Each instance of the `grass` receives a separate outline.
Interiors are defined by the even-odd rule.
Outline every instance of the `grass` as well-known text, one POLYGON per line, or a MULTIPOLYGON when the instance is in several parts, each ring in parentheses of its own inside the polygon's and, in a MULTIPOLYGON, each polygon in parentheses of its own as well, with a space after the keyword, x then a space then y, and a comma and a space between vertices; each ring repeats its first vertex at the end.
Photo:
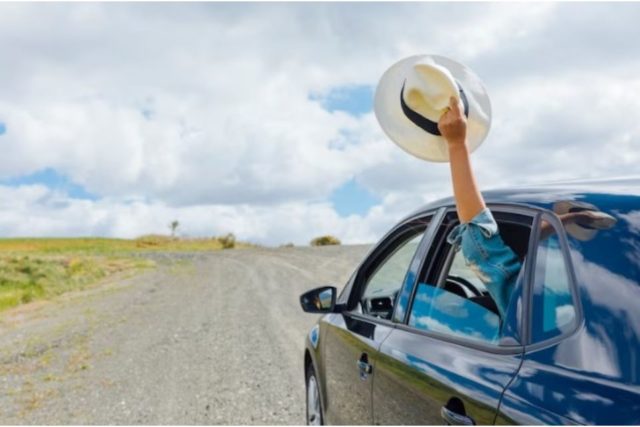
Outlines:
MULTIPOLYGON (((15 253, 66 254, 78 253, 85 255, 114 255, 135 252, 160 251, 202 251, 219 250, 229 246, 228 236, 220 237, 184 239, 160 235, 148 235, 133 239, 83 238, 34 238, 0 239, 0 254, 8 252, 15 253)), ((239 242, 234 242, 234 248, 241 248, 254 247, 255 245, 239 242)))
POLYGON ((126 271, 135 271, 154 264, 150 261, 132 255, 143 252, 207 251, 250 247, 254 245, 229 240, 231 235, 218 238, 182 239, 159 235, 146 235, 133 240, 98 238, 34 238, 0 239, 0 311, 37 300, 50 299, 66 292, 84 288, 115 274, 126 271))
POLYGON ((0 259, 0 311, 37 300, 49 299, 69 291, 81 289, 116 273, 138 269, 150 265, 145 259, 123 258, 116 258, 100 256, 84 256, 72 255, 68 256, 12 255, 1 254, 0 259))

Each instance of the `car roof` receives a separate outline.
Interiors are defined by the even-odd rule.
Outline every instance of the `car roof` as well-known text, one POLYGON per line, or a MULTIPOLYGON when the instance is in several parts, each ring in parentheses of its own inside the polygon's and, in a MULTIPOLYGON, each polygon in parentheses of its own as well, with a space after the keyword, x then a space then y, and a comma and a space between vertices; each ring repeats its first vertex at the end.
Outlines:
MULTIPOLYGON (((558 201, 574 200, 594 204, 601 210, 605 211, 613 208, 620 203, 626 204, 630 201, 640 207, 640 176, 591 180, 582 180, 547 183, 536 185, 529 185, 487 190, 482 192, 484 198, 487 204, 510 204, 529 205, 549 209, 558 201)), ((445 206, 454 206, 455 202, 453 197, 439 199, 425 205, 411 214, 407 218, 417 215, 445 206)))

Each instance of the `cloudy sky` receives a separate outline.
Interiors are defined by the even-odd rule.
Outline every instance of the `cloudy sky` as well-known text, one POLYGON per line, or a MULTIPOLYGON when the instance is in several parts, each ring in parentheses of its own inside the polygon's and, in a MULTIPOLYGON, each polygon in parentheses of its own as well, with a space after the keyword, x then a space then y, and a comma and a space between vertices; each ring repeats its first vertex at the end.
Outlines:
POLYGON ((484 81, 493 102, 494 122, 489 138, 472 156, 483 189, 556 180, 637 174, 640 157, 640 4, 511 4, 501 3, 363 4, 1 4, 0 16, 0 236, 102 236, 133 237, 148 233, 168 233, 167 223, 177 218, 184 236, 211 236, 233 231, 240 239, 266 244, 305 243, 319 234, 332 233, 346 242, 372 242, 409 211, 451 192, 448 165, 423 162, 410 156, 386 139, 372 113, 372 98, 378 79, 393 62, 415 53, 442 53, 470 66, 484 81))

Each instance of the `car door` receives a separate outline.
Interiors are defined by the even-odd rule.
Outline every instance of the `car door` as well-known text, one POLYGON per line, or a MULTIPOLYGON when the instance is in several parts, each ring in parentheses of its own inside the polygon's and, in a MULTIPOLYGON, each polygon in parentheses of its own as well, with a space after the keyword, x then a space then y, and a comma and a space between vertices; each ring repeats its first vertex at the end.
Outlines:
POLYGON ((560 353, 580 355, 584 351, 575 346, 578 336, 568 339, 578 327, 579 309, 578 299, 573 291, 571 270, 569 266, 569 257, 563 254, 564 241, 552 216, 545 213, 542 217, 550 226, 546 233, 539 232, 534 260, 535 268, 529 291, 525 340, 527 344, 522 367, 504 394, 496 424, 545 424, 560 425, 576 423, 566 416, 567 411, 576 413, 571 407, 567 398, 568 391, 583 389, 585 396, 591 396, 586 406, 599 407, 600 401, 584 386, 588 383, 575 367, 563 366, 555 366, 554 355, 560 353))
POLYGON ((564 233, 562 224, 555 215, 548 213, 540 218, 548 224, 539 233, 535 258, 534 277, 530 284, 528 316, 526 330, 527 345, 522 366, 504 394, 496 424, 526 424, 637 425, 640 419, 640 389, 638 379, 640 368, 638 331, 640 325, 628 316, 638 311, 638 281, 633 279, 634 271, 616 257, 615 253, 625 253, 623 243, 633 252, 637 249, 625 235, 622 242, 616 233, 625 233, 621 225, 611 232, 588 230, 593 235, 588 239, 578 240, 564 233))
POLYGON ((460 252, 453 249, 446 241, 446 236, 457 223, 457 217, 453 209, 447 214, 426 256, 424 267, 415 283, 410 308, 403 319, 381 344, 376 360, 376 373, 372 395, 374 424, 490 424, 494 422, 502 393, 517 372, 522 360, 523 348, 520 343, 522 296, 522 284, 527 276, 528 266, 526 260, 534 214, 526 209, 502 207, 492 209, 504 240, 521 258, 523 265, 508 309, 502 319, 491 302, 485 287, 475 274, 465 263, 460 252))
POLYGON ((412 285, 417 267, 412 261, 420 258, 426 234, 433 215, 426 215, 411 220, 394 229, 372 252, 357 271, 345 300, 346 308, 342 313, 335 313, 325 317, 320 324, 323 343, 324 386, 326 391, 324 408, 326 421, 330 424, 372 424, 371 403, 371 392, 372 378, 375 373, 375 356, 381 342, 386 338, 393 327, 391 316, 399 300, 398 294, 405 283, 412 285))

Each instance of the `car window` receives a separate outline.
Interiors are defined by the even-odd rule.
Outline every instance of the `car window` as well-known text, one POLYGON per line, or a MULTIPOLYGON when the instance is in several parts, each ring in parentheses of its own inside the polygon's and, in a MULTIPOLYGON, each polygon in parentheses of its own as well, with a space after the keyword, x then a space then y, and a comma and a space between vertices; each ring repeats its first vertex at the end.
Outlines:
POLYGON ((543 220, 539 244, 537 251, 533 290, 531 330, 533 342, 539 342, 560 335, 574 326, 576 319, 576 309, 570 287, 569 270, 564 257, 559 237, 551 222, 543 220))
POLYGON ((363 291, 359 300, 358 310, 365 314, 387 319, 391 317, 399 291, 405 281, 409 267, 426 229, 426 223, 412 226, 395 241, 392 247, 382 259, 373 265, 371 271, 366 280, 363 291))
POLYGON ((500 317, 496 306, 479 277, 466 265, 462 251, 455 251, 450 269, 443 282, 440 286, 419 282, 411 313, 409 317, 409 325, 416 328, 458 336, 474 340, 484 341, 493 343, 498 341, 500 337, 500 317))
MULTIPOLYGON (((505 329, 510 329, 508 335, 518 341, 517 334, 512 331, 517 327, 505 328, 516 324, 517 311, 510 302, 502 318, 495 302, 475 269, 466 263, 463 253, 447 244, 442 246, 440 257, 446 261, 441 262, 439 270, 421 279, 417 286, 408 321, 409 326, 422 330, 431 331, 471 340, 494 344, 502 343, 505 329)), ((527 217, 523 224, 515 221, 507 223, 498 221, 501 237, 523 261, 529 240, 531 228, 531 219, 527 217)), ((520 295, 520 289, 522 282, 522 275, 512 278, 514 289, 511 300, 517 299, 516 295, 520 295)), ((447 233, 442 233, 445 237, 453 224, 450 224, 447 233)))

